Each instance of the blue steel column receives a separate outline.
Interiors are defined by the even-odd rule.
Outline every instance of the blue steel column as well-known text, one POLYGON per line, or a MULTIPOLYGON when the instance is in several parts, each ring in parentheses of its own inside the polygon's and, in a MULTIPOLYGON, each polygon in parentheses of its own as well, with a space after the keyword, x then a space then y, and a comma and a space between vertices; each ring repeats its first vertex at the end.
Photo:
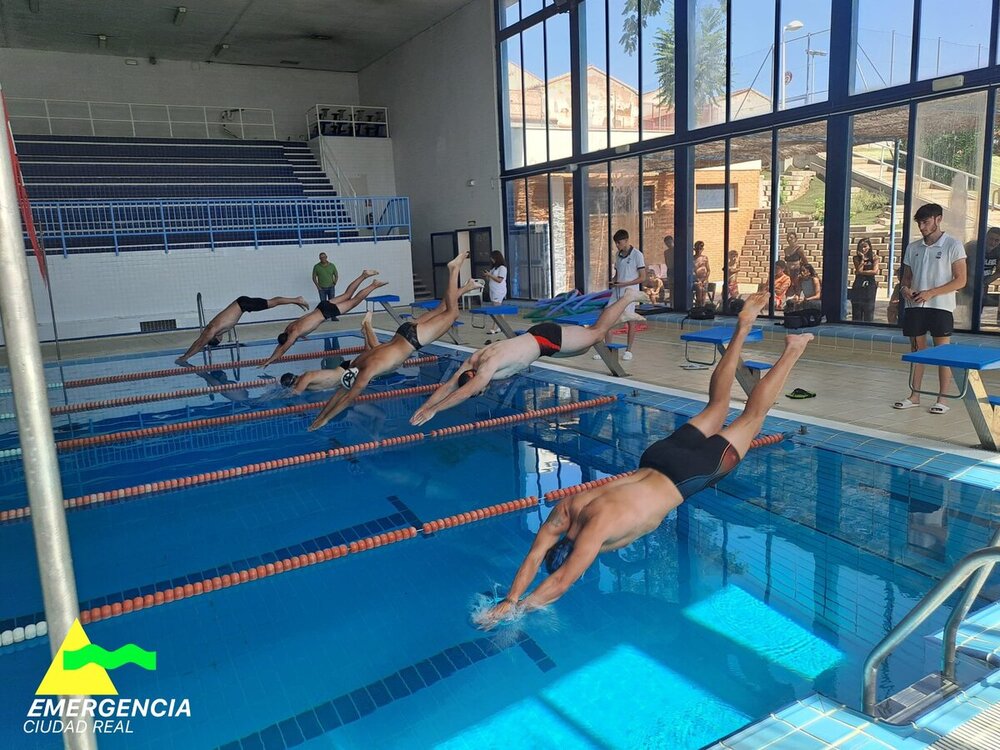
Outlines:
POLYGON ((829 119, 827 125, 827 147, 822 288, 821 292, 822 311, 828 322, 840 322, 843 318, 843 302, 847 287, 846 258, 850 241, 849 184, 851 177, 851 124, 849 115, 837 115, 829 119))
MULTIPOLYGON (((13 174, 13 161, 7 138, 0 138, 3 144, 0 148, 0 313, 8 356, 24 468, 51 652, 55 657, 73 622, 79 617, 78 602, 62 494, 60 475, 49 410, 47 389, 37 331, 37 323, 32 299, 13 174)), ((64 747, 74 750, 91 750, 97 747, 93 734, 89 731, 77 734, 69 733, 63 736, 64 747)), ((0 107, 2 127, 7 127, 6 112, 0 107)))

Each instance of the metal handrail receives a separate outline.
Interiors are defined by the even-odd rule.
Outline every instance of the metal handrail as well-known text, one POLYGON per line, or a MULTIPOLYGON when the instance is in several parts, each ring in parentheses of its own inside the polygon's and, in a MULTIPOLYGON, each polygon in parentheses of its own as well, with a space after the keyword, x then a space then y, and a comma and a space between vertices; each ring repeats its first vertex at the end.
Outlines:
MULTIPOLYGON (((993 570, 994 564, 988 564, 981 567, 975 575, 975 577, 950 615, 943 634, 944 643, 943 674, 946 679, 954 681, 958 630, 976 598, 979 594, 993 570)), ((989 548, 1000 548, 1000 526, 990 541, 989 548)))
POLYGON ((199 330, 204 330, 205 324, 205 319, 203 303, 203 297, 201 292, 198 292, 196 298, 198 315, 199 325, 199 330))
MULTIPOLYGON (((987 566, 991 567, 1000 560, 1000 547, 993 546, 984 548, 971 553, 958 562, 954 568, 934 587, 923 598, 875 647, 866 660, 863 667, 863 712, 870 716, 874 716, 876 704, 876 681, 880 665, 900 643, 908 637, 972 575, 987 566)), ((954 675, 954 649, 952 649, 951 675, 954 675)), ((944 657, 948 655, 948 641, 946 636, 944 657)), ((953 641, 957 630, 956 626, 951 636, 953 641)))

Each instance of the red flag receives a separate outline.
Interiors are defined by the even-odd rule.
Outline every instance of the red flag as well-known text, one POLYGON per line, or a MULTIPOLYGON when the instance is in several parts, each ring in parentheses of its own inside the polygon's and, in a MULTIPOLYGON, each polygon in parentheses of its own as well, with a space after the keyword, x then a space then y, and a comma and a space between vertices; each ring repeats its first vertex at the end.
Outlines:
POLYGON ((27 231, 39 268, 42 279, 48 285, 48 279, 46 259, 44 248, 37 234, 26 189, 23 180, 12 132, 7 114, 6 102, 2 91, 0 91, 0 106, 2 110, 8 143, 12 159, 13 173, 22 220, 27 231))

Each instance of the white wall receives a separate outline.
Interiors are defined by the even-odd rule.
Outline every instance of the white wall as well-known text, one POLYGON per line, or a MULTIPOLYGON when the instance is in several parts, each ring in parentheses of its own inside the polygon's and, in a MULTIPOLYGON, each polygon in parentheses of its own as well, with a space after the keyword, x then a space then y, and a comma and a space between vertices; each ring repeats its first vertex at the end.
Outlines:
MULTIPOLYGON (((312 306, 318 303, 318 295, 311 281, 311 272, 320 252, 326 252, 339 271, 338 294, 365 268, 375 268, 389 285, 375 293, 399 295, 402 304, 408 304, 413 298, 409 240, 382 240, 334 244, 290 245, 220 248, 213 252, 207 248, 141 252, 72 254, 68 256, 48 256, 47 260, 59 333, 61 339, 139 332, 141 321, 176 319, 178 328, 198 326, 196 294, 202 291, 206 317, 210 318, 240 295, 264 297, 303 295, 312 306)), ((34 257, 27 258, 40 340, 53 339, 47 296, 34 257)), ((294 318, 301 314, 293 305, 245 315, 247 323, 294 318)), ((364 305, 354 309, 356 313, 364 312, 364 305)))
POLYGON ((323 159, 324 155, 335 163, 350 182, 356 194, 360 196, 397 196, 393 152, 393 144, 391 138, 365 138, 322 136, 310 140, 310 147, 340 195, 346 195, 347 191, 339 186, 336 174, 327 169, 327 163, 323 159))
POLYGON ((503 248, 501 198, 499 186, 499 149, 495 81, 493 0, 475 0, 358 73, 360 99, 366 103, 388 107, 398 194, 410 196, 414 269, 430 286, 430 232, 465 228, 471 220, 479 226, 492 226, 495 247, 503 248), (466 185, 470 179, 476 180, 474 188, 466 185))
POLYGON ((304 140, 306 109, 318 103, 359 104, 357 74, 163 60, 152 66, 145 58, 138 58, 138 66, 125 65, 124 58, 105 55, 92 55, 19 49, 0 48, 0 82, 7 97, 14 97, 210 106, 237 106, 273 109, 278 139, 304 140))

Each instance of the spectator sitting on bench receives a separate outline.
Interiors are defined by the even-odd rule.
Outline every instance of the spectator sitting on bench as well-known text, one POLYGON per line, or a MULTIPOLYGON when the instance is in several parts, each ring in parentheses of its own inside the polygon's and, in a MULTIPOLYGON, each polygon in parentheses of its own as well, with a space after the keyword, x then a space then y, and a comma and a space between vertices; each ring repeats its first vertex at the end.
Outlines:
POLYGON ((649 300, 650 304, 655 304, 660 301, 664 287, 664 283, 661 279, 657 277, 656 272, 651 266, 646 269, 646 277, 642 283, 642 287, 649 300))
POLYGON ((788 310, 821 309, 821 280, 812 265, 808 263, 801 264, 797 293, 789 299, 788 310))

